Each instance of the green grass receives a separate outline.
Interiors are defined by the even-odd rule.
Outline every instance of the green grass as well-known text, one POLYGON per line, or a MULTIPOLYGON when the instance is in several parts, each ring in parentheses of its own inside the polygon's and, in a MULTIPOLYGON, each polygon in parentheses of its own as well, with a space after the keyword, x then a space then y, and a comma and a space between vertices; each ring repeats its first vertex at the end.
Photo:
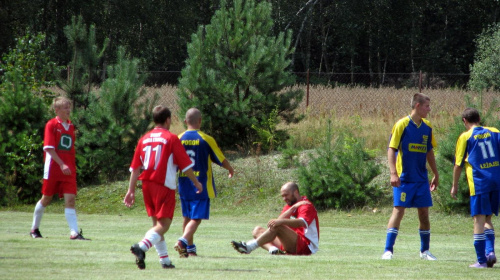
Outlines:
POLYGON ((412 279, 475 279, 498 277, 498 268, 481 270, 469 269, 467 265, 475 261, 472 243, 472 223, 470 217, 460 216, 447 216, 431 211, 432 233, 431 250, 440 260, 433 262, 420 260, 418 253, 419 248, 418 223, 415 210, 409 210, 401 226, 400 234, 396 243, 394 259, 390 261, 380 260, 385 241, 385 228, 391 209, 385 207, 380 211, 357 211, 349 212, 333 211, 320 213, 320 252, 311 256, 272 256, 260 249, 249 255, 240 255, 229 246, 232 239, 249 240, 251 229, 256 225, 264 225, 269 218, 277 216, 278 212, 263 213, 259 210, 254 214, 241 215, 213 214, 210 220, 202 223, 195 237, 199 254, 198 258, 180 259, 173 249, 173 243, 181 233, 181 223, 180 212, 176 212, 172 226, 166 237, 169 252, 176 270, 161 270, 155 250, 148 251, 146 262, 147 268, 143 271, 138 270, 129 251, 130 245, 140 240, 151 225, 144 210, 125 214, 79 214, 79 225, 84 229, 84 235, 93 241, 70 241, 64 214, 46 213, 43 219, 41 229, 44 239, 31 239, 28 234, 32 218, 31 212, 0 211, 0 271, 2 279, 213 279, 275 279, 279 278, 302 279, 385 279, 389 278, 412 279))

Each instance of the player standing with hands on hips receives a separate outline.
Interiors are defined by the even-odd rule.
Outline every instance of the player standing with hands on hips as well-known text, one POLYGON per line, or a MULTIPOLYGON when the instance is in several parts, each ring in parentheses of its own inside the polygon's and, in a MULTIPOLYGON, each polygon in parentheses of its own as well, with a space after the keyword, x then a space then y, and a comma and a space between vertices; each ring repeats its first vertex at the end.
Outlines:
POLYGON ((172 221, 175 207, 175 195, 177 171, 178 166, 192 181, 198 192, 202 192, 202 186, 194 174, 192 168, 193 164, 177 136, 169 131, 171 123, 171 112, 167 107, 157 106, 153 110, 153 119, 155 123, 155 128, 143 136, 138 142, 130 168, 131 173, 128 191, 124 199, 124 204, 129 208, 135 203, 135 192, 137 180, 142 180, 142 187, 145 205, 148 215, 152 218, 153 226, 139 243, 134 244, 130 249, 136 257, 136 263, 139 269, 145 269, 145 252, 154 246, 158 254, 163 268, 174 268, 169 258, 164 235, 168 230, 172 221))
POLYGON ((492 267, 497 261, 494 250, 495 233, 491 219, 493 213, 498 216, 500 199, 500 135, 498 129, 490 127, 482 127, 480 124, 480 116, 478 110, 471 108, 467 108, 462 114, 462 120, 467 130, 459 136, 456 147, 455 158, 455 163, 453 173, 453 184, 450 192, 453 199, 457 199, 458 183, 464 165, 470 192, 470 201, 471 215, 474 220, 474 245, 477 257, 477 262, 468 267, 479 268, 492 267))
POLYGON ((432 205, 431 192, 438 187, 438 173, 433 150, 436 146, 432 127, 429 121, 425 119, 430 111, 430 98, 424 94, 418 93, 413 96, 411 103, 412 110, 410 115, 401 119, 393 126, 388 149, 388 163, 390 171, 390 182, 393 187, 393 196, 394 208, 388 223, 385 250, 381 259, 393 259, 393 249, 400 225, 406 208, 416 207, 418 211, 419 222, 419 231, 421 242, 420 255, 421 259, 430 260, 437 260, 429 251, 430 235, 429 209, 432 205), (434 174, 429 186, 426 163, 427 161, 434 174))
POLYGON ((229 171, 229 179, 233 176, 234 170, 219 148, 215 140, 210 136, 200 131, 202 120, 202 113, 196 108, 190 108, 186 113, 185 122, 188 129, 183 133, 179 135, 181 142, 194 164, 193 169, 197 178, 203 186, 203 191, 200 193, 196 193, 196 188, 193 187, 192 183, 184 173, 180 173, 178 180, 182 212, 184 218, 183 225, 183 235, 178 240, 174 248, 180 255, 180 257, 197 256, 196 246, 194 243, 193 237, 198 227, 203 219, 208 220, 210 211, 210 199, 215 198, 216 194, 215 184, 212 171, 212 162, 223 167, 229 171))
POLYGON ((78 233, 78 227, 75 203, 77 191, 75 150, 74 146, 75 140, 74 126, 69 119, 72 107, 71 101, 64 97, 58 97, 53 100, 53 108, 56 114, 56 117, 48 121, 45 127, 43 149, 45 158, 42 192, 42 197, 35 207, 33 218, 32 228, 30 234, 32 238, 42 238, 39 228, 45 209, 52 201, 53 195, 57 194, 65 199, 65 216, 70 229, 70 240, 90 240, 83 237, 81 230, 78 233))

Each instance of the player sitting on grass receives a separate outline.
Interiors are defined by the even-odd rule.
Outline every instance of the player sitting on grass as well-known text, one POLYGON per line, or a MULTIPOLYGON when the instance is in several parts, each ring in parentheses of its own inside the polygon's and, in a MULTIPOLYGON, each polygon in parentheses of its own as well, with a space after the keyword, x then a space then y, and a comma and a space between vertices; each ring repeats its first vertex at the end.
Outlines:
POLYGON ((310 201, 304 196, 300 195, 297 184, 293 182, 288 182, 281 187, 281 196, 286 204, 278 218, 270 220, 267 225, 267 229, 257 226, 252 232, 254 239, 247 242, 241 242, 231 241, 233 248, 240 253, 247 254, 261 246, 271 254, 276 254, 309 255, 317 252, 319 243, 319 222, 316 209, 310 201))

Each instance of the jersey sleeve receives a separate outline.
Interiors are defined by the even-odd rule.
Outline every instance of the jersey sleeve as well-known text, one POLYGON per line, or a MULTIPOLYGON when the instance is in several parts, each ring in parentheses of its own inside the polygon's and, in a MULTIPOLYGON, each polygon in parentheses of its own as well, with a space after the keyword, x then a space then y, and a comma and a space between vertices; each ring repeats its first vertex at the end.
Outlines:
POLYGON ((400 144, 401 138, 403 134, 404 130, 406 126, 405 126, 404 122, 400 121, 399 121, 393 126, 389 143, 389 148, 398 149, 400 144))
POLYGON ((44 139, 43 150, 53 148, 55 149, 57 145, 56 140, 56 135, 54 132, 55 126, 55 122, 51 121, 48 121, 45 127, 44 135, 44 139))
POLYGON ((190 168, 194 166, 194 164, 189 157, 186 152, 184 147, 178 137, 172 137, 171 142, 172 140, 172 152, 174 156, 174 164, 176 164, 182 172, 184 172, 190 168))
POLYGON ((222 163, 225 159, 225 157, 220 149, 217 144, 214 138, 210 136, 203 133, 199 133, 205 141, 209 145, 211 152, 210 150, 211 161, 219 165, 222 165, 222 163))
POLYGON ((142 138, 141 138, 138 143, 135 150, 134 154, 129 170, 131 172, 139 168, 143 165, 141 158, 141 152, 142 148, 141 144, 142 138))
POLYGON ((467 140, 468 136, 467 138, 468 133, 462 133, 459 137, 457 141, 455 155, 455 165, 460 166, 462 166, 465 160, 466 154, 467 140))
POLYGON ((305 227, 307 228, 309 224, 311 224, 315 218, 317 213, 313 205, 311 204, 307 204, 300 206, 297 210, 297 218, 305 221, 306 225, 305 227))

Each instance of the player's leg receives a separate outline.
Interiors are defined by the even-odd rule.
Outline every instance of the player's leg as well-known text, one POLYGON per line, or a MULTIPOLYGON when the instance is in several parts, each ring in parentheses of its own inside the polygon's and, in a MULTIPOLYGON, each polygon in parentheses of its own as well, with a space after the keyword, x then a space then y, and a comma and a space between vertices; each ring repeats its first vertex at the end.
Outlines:
POLYGON ((42 187, 42 197, 37 203, 34 210, 33 216, 33 220, 31 229, 30 234, 32 238, 43 238, 39 230, 40 225, 44 212, 46 208, 51 202, 54 194, 55 194, 57 187, 57 181, 44 179, 42 187))
POLYGON ((194 235, 202 221, 201 219, 190 219, 185 228, 184 231, 182 238, 179 239, 179 241, 187 241, 186 248, 186 250, 188 254, 188 256, 196 256, 196 247, 194 243, 194 235))
POLYGON ((30 234, 32 238, 42 238, 42 236, 39 230, 40 224, 45 210, 52 200, 52 196, 42 195, 42 197, 37 203, 34 210, 33 216, 33 220, 31 229, 30 234))
POLYGON ((492 215, 486 215, 485 224, 486 249, 487 263, 487 267, 493 267, 497 260, 494 247, 495 245, 495 234, 494 227, 492 221, 492 217, 494 213, 497 217, 498 215, 500 203, 500 191, 491 191, 490 194, 490 203, 492 215))
POLYGON ((391 216, 388 222, 386 236, 386 244, 384 250, 384 254, 382 255, 382 259, 391 259, 392 257, 394 245, 397 237, 400 224, 404 216, 405 212, 405 207, 401 206, 394 206, 391 216))
POLYGON ((429 250, 430 246, 430 241, 431 233, 430 229, 429 208, 433 205, 429 183, 426 181, 424 182, 414 184, 415 193, 411 203, 411 207, 417 207, 417 211, 419 220, 419 232, 421 243, 420 251, 420 255, 421 259, 428 260, 438 260, 429 250))
POLYGON ((183 236, 179 238, 177 243, 174 248, 178 251, 181 257, 197 256, 196 246, 194 242, 194 235, 203 219, 208 220, 210 212, 210 199, 190 200, 186 200, 181 198, 181 206, 184 218, 183 229, 183 236))
MULTIPOLYGON (((281 243, 279 239, 275 238, 273 241, 262 245, 260 247, 266 250, 271 254, 276 254, 283 251, 280 251, 281 243)), ((256 226, 252 232, 252 234, 254 238, 255 239, 259 238, 266 230, 266 229, 260 226, 256 226)))
POLYGON ((257 239, 253 239, 247 242, 239 242, 233 241, 231 242, 235 250, 241 253, 248 254, 259 247, 269 243, 277 244, 285 250, 293 254, 296 250, 297 238, 297 234, 287 226, 278 226, 273 229, 274 230, 266 229, 257 239), (279 243, 274 239, 279 239, 281 243, 279 243))
POLYGON ((153 221, 154 225, 153 229, 154 228, 160 232, 162 232, 160 240, 154 244, 154 246, 157 252, 159 257, 159 261, 163 268, 167 269, 174 268, 175 268, 170 259, 168 254, 168 250, 167 245, 164 238, 164 235, 168 230, 171 224, 172 220, 168 218, 155 219, 154 217, 153 221))
POLYGON ((474 245, 476 253, 478 263, 482 265, 486 266, 487 260, 485 252, 486 248, 486 238, 484 232, 485 219, 485 215, 476 215, 473 217, 474 221, 474 245))

